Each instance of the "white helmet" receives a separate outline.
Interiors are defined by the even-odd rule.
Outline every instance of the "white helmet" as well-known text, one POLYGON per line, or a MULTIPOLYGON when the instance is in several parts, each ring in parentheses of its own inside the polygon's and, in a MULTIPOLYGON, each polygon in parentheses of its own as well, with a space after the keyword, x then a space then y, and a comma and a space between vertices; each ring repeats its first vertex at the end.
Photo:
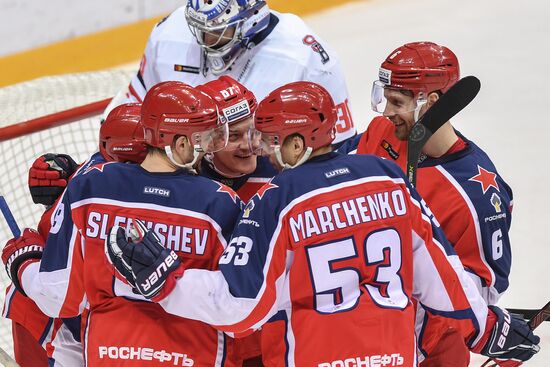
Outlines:
POLYGON ((251 40, 256 34, 266 28, 269 24, 270 12, 265 1, 255 0, 188 0, 185 14, 189 28, 204 51, 208 65, 215 75, 222 73, 230 67, 235 60, 244 50, 253 46, 251 40))

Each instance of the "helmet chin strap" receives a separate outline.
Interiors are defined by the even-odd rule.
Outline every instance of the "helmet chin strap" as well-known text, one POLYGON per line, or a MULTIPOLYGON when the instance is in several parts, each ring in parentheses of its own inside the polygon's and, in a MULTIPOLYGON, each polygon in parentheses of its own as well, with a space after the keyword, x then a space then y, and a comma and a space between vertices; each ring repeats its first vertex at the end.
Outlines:
POLYGON ((415 123, 419 120, 420 116, 419 116, 421 108, 427 103, 427 100, 421 99, 423 100, 418 100, 417 105, 417 106, 414 111, 414 119, 415 123))
POLYGON ((193 159, 191 162, 183 164, 178 163, 174 158, 173 153, 170 146, 166 145, 164 149, 169 159, 172 163, 178 167, 184 168, 192 173, 196 174, 197 173, 195 169, 194 170, 194 166, 197 162, 200 156, 200 154, 197 149, 197 148, 201 148, 198 145, 194 147, 193 154, 193 159))
POLYGON ((283 161, 280 149, 280 146, 275 146, 274 151, 276 158, 277 162, 283 167, 283 170, 288 169, 292 169, 297 167, 307 161, 311 154, 313 150, 311 147, 307 147, 307 148, 303 156, 293 165, 288 164, 283 161))

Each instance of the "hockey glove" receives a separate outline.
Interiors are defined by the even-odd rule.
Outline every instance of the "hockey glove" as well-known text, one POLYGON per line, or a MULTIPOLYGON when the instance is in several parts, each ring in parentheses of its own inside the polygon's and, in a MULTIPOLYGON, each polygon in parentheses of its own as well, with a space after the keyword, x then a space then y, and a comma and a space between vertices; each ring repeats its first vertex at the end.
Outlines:
POLYGON ((49 206, 53 205, 66 186, 70 176, 76 171, 78 165, 69 155, 63 154, 57 154, 47 153, 36 159, 29 171, 29 178, 28 183, 32 198, 34 203, 49 206))
POLYGON ((109 236, 106 240, 105 251, 111 262, 123 277, 145 297, 157 302, 165 298, 175 287, 177 278, 181 277, 184 270, 180 260, 176 253, 172 250, 165 248, 152 230, 148 230, 142 221, 136 220, 129 232, 130 238, 127 237, 125 229, 117 226, 111 228, 109 236))
POLYGON ((20 277, 26 267, 32 263, 40 261, 42 256, 45 243, 41 235, 35 230, 27 228, 25 229, 20 237, 10 239, 3 248, 1 257, 6 269, 6 270, 16 289, 26 296, 20 282, 20 277))
POLYGON ((540 338, 533 334, 526 321, 514 315, 511 315, 505 310, 495 306, 489 306, 489 312, 487 324, 487 329, 481 340, 473 351, 480 354, 500 360, 527 361, 540 350, 539 344, 540 338))

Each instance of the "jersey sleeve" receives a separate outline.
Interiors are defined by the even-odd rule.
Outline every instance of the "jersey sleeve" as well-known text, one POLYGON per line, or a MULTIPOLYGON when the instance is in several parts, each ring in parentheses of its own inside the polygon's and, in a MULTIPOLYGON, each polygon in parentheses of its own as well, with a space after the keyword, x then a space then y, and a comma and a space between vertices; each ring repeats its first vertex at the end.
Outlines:
POLYGON ((356 134, 356 128, 353 119, 351 109, 351 102, 345 77, 340 60, 335 51, 329 48, 326 42, 321 39, 317 36, 307 35, 302 42, 309 44, 312 49, 308 62, 305 80, 317 83, 321 85, 328 90, 332 97, 336 106, 338 119, 336 125, 336 137, 334 141, 335 144, 350 138, 356 134))
POLYGON ((284 233, 284 225, 279 219, 279 199, 276 185, 268 183, 249 202, 241 213, 229 244, 219 260, 219 271, 211 272, 196 269, 186 270, 182 278, 178 280, 175 290, 160 303, 167 312, 208 323, 223 331, 239 333, 258 328, 277 312, 276 301, 282 290, 286 274, 286 239, 284 233))
POLYGON ((412 187, 411 196, 413 239, 413 265, 414 269, 413 292, 413 297, 420 302, 425 310, 435 315, 451 319, 454 326, 460 330, 467 344, 471 347, 477 343, 485 330, 488 308, 473 282, 464 269, 462 264, 450 244, 447 240, 430 210, 412 187))
POLYGON ((46 315, 53 317, 74 317, 81 313, 86 303, 83 280, 83 239, 79 230, 75 224, 71 209, 71 199, 73 195, 72 180, 52 215, 52 224, 41 261, 30 265, 26 268, 22 276, 22 285, 28 295, 46 315))

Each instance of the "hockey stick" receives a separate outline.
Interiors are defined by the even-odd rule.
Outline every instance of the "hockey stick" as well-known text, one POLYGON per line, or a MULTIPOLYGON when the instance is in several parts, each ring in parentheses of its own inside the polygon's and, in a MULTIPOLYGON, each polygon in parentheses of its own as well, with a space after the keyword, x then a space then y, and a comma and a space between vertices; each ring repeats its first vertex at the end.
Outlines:
POLYGON ((416 174, 418 162, 422 149, 431 136, 444 124, 469 104, 477 95, 481 87, 480 80, 473 76, 468 76, 461 79, 436 101, 413 126, 408 138, 407 167, 407 176, 410 182, 414 187, 416 184, 416 174))
POLYGON ((20 367, 19 364, 17 364, 1 347, 0 349, 0 364, 1 364, 5 367, 20 367))
POLYGON ((4 197, 5 196, 0 195, 0 210, 2 213, 14 237, 20 237, 21 233, 21 232, 13 215, 4 197))
MULTIPOLYGON (((19 227, 4 197, 0 194, 0 209, 14 237, 19 237, 21 234, 19 227)), ((0 348, 0 362, 3 366, 8 367, 20 367, 10 356, 4 349, 0 348)))
MULTIPOLYGON (((550 301, 546 305, 539 310, 529 319, 528 324, 532 331, 534 330, 550 317, 550 301)), ((479 367, 499 367, 498 363, 494 358, 489 358, 479 367), (494 362, 494 364, 489 364, 490 362, 494 362)))
MULTIPOLYGON (((521 309, 507 308, 507 311, 512 314, 514 314, 528 320, 533 318, 536 314, 540 312, 540 309, 521 309)), ((548 318, 543 321, 550 321, 550 318, 548 318)))

